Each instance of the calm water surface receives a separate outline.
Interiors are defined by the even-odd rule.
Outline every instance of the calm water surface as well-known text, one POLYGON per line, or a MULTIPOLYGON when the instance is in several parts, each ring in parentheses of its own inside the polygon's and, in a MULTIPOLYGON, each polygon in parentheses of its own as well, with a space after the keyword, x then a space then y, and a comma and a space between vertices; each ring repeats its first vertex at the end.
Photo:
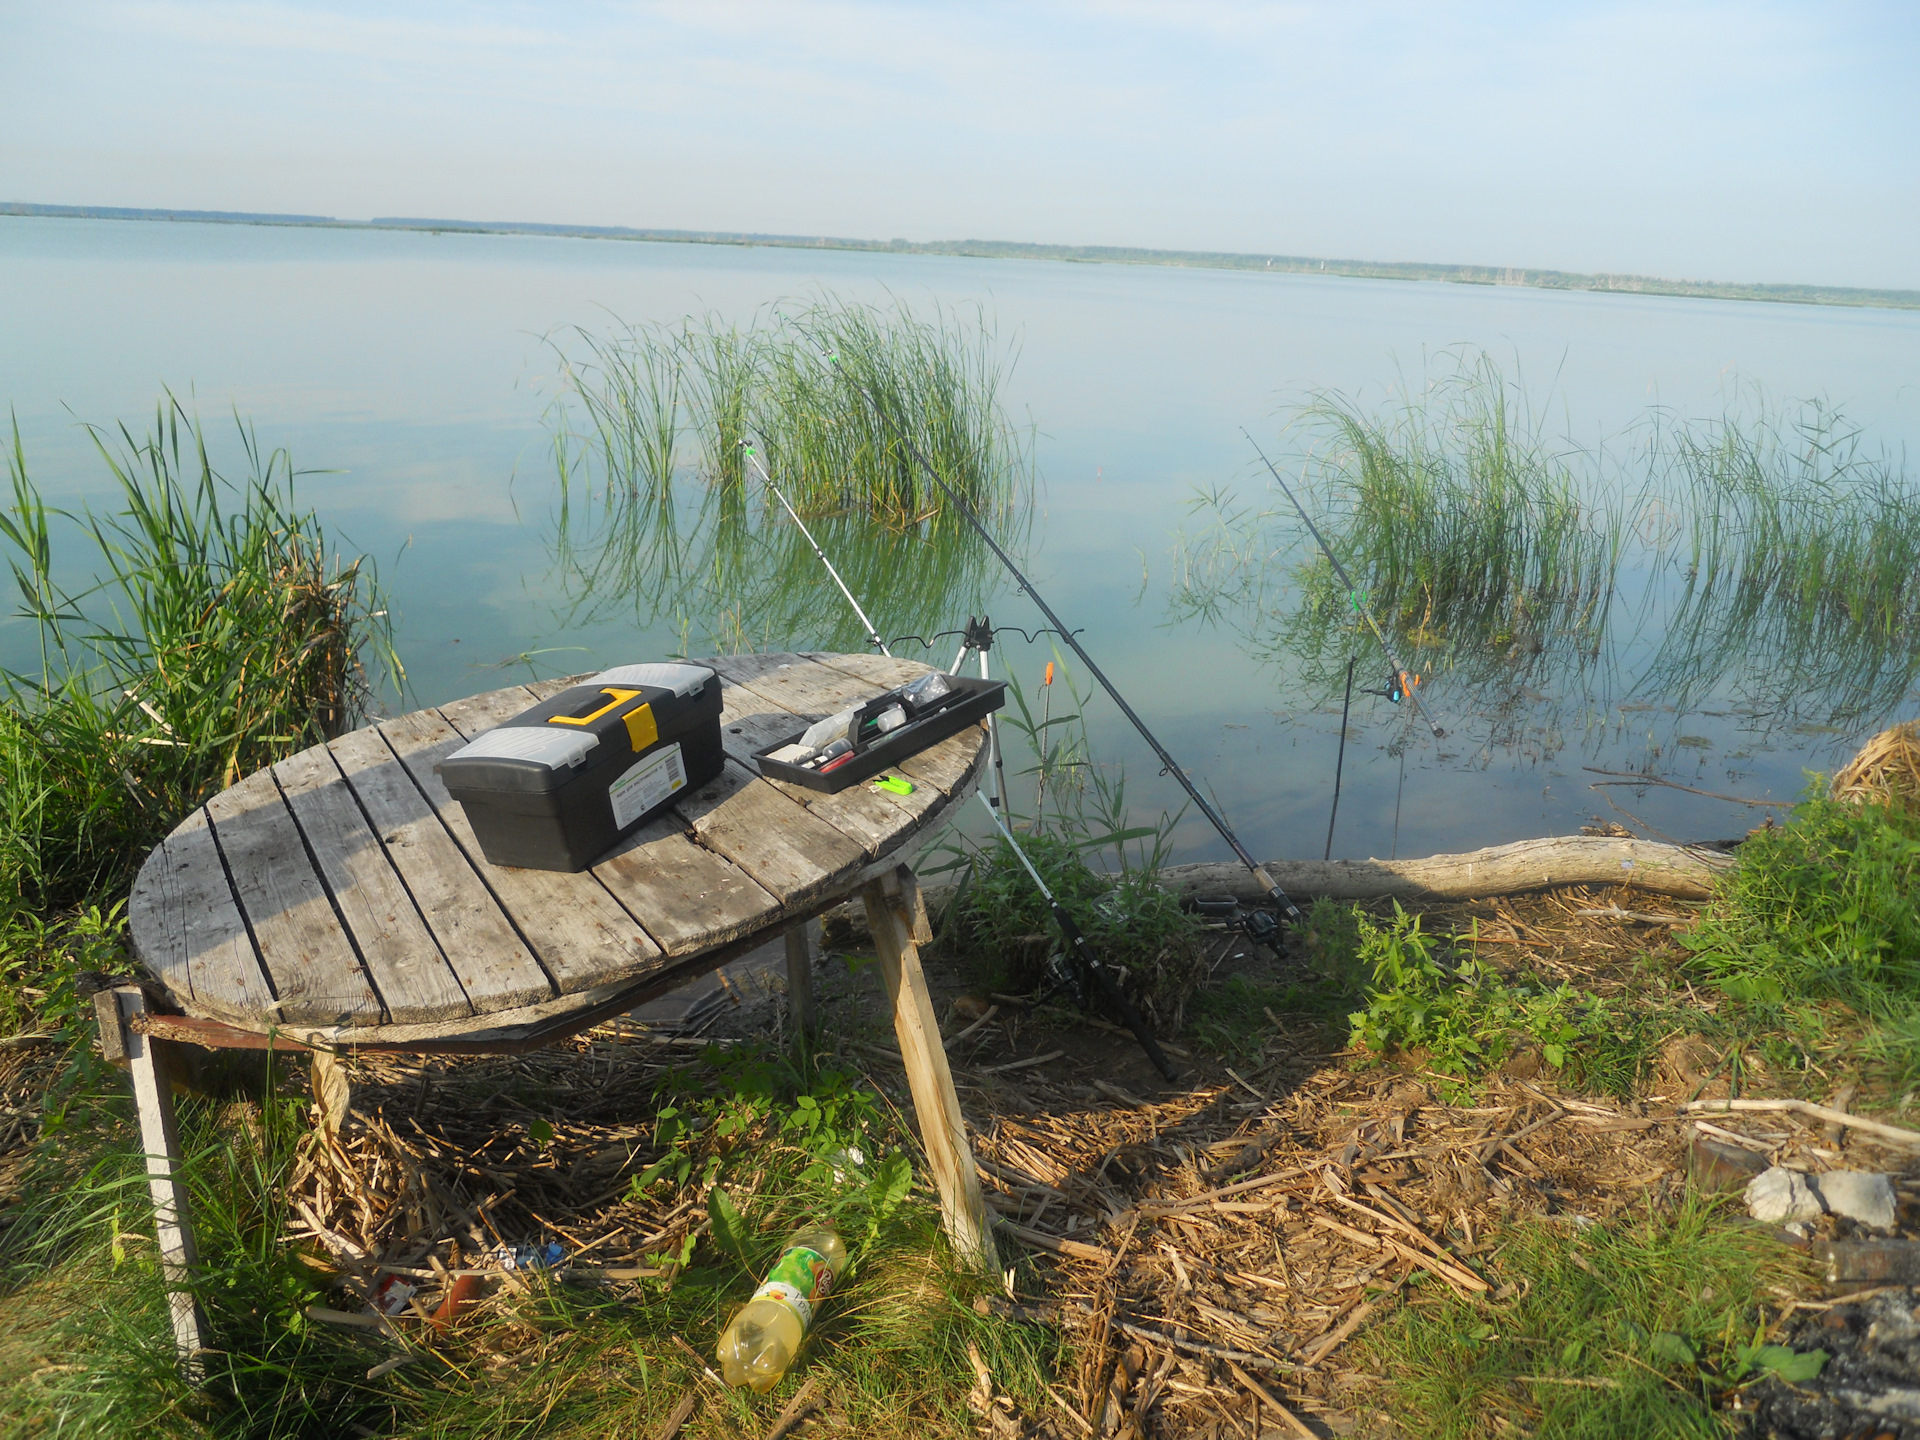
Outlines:
MULTIPOLYGON (((1655 407, 1714 418, 1747 385, 1781 401, 1821 396, 1840 404, 1876 447, 1920 451, 1920 315, 1902 313, 1206 271, 571 240, 0 217, 0 398, 13 408, 32 471, 48 495, 70 505, 111 498, 107 475, 79 421, 142 423, 165 384, 213 419, 235 409, 308 468, 303 497, 347 543, 379 557, 418 701, 436 703, 521 678, 658 655, 710 642, 725 596, 706 613, 637 621, 635 606, 602 606, 585 622, 567 602, 554 565, 554 486, 545 416, 555 393, 554 331, 713 312, 744 321, 761 306, 826 290, 846 298, 980 306, 1020 357, 1006 398, 1033 425, 1040 491, 1027 553, 1035 580, 1170 747, 1209 786, 1257 854, 1317 857, 1324 842, 1339 713, 1288 664, 1256 661, 1230 631, 1168 620, 1171 543, 1197 488, 1229 484, 1261 497, 1238 426, 1271 438, 1286 407, 1321 389, 1382 403, 1452 346, 1483 347, 1523 380, 1555 431, 1587 444, 1615 435, 1655 407)), ((1687 714, 1593 690, 1552 696, 1560 728, 1517 737, 1464 705, 1439 676, 1424 693, 1453 734, 1444 746, 1419 736, 1397 756, 1406 716, 1377 697, 1356 700, 1335 854, 1423 854, 1571 830, 1594 814, 1618 819, 1581 767, 1644 765, 1703 788, 1782 798, 1886 718, 1915 713, 1911 694, 1839 725, 1761 726, 1723 693, 1694 700, 1687 714)), ((1684 839, 1739 834, 1759 812, 1666 790, 1612 792, 1643 824, 1684 839)), ((1108 704, 1088 712, 1097 757, 1125 764, 1136 807, 1177 809, 1180 796, 1108 704)), ((993 656, 1031 685, 1052 650, 1014 641, 993 656)), ((1224 857, 1210 830, 1191 816, 1179 828, 1180 859, 1224 857)), ((1740 692, 1793 691, 1794 667, 1759 665, 1740 692)), ((790 636, 799 648, 825 644, 842 622, 823 591, 818 629, 790 636)), ((1004 587, 992 604, 998 622, 1037 625, 1029 606, 1004 587)), ((0 655, 17 666, 29 656, 24 626, 0 624, 0 655)))

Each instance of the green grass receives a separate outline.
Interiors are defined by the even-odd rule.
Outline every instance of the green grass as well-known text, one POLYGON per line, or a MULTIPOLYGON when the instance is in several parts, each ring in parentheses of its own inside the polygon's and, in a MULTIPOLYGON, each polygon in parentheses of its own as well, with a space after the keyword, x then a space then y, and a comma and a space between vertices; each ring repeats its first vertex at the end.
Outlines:
POLYGON ((1306 976, 1280 984, 1238 975, 1195 996, 1191 1034, 1203 1045, 1230 1060, 1252 1056, 1281 1016, 1325 1023, 1357 1054, 1380 1060, 1416 1060, 1422 1070, 1453 1079, 1454 1098, 1464 1098, 1480 1080, 1523 1052, 1535 1052, 1548 1071, 1567 1084, 1590 1091, 1630 1094, 1649 1061, 1663 1009, 1602 998, 1525 972, 1504 972, 1476 957, 1471 948, 1429 932, 1420 914, 1409 914, 1396 901, 1392 918, 1380 920, 1359 906, 1320 897, 1309 908, 1302 938, 1308 963, 1306 976))
POLYGON ((1690 953, 1686 966, 1733 1001, 1731 1022, 1748 1035, 1772 1034, 1792 1042, 1780 1057, 1803 1071, 1810 1060, 1839 1051, 1884 1064, 1903 1082, 1920 1076, 1920 815, 1877 804, 1860 805, 1828 799, 1817 781, 1783 826, 1757 831, 1741 846, 1740 863, 1717 882, 1714 900, 1694 925, 1677 937, 1690 953))
POLYGON ((1361 1004, 1351 1015, 1350 1044, 1380 1057, 1399 1052, 1418 1052, 1427 1071, 1458 1078, 1460 1092, 1525 1048, 1536 1049, 1545 1065, 1569 1082, 1583 1088, 1629 1094, 1647 1057, 1649 1016, 1638 1009, 1527 974, 1505 974, 1475 956, 1423 931, 1422 916, 1407 914, 1396 901, 1394 918, 1383 925, 1358 912, 1358 962, 1370 975, 1361 1004))
POLYGON ((1579 1227, 1560 1221, 1526 1221, 1501 1236, 1493 1263, 1507 1298, 1472 1302, 1446 1291, 1404 1308, 1357 1341, 1357 1353, 1384 1386, 1378 1402, 1404 1432, 1438 1440, 1471 1440, 1525 1432, 1545 1440, 1731 1436, 1737 1428, 1724 1408, 1731 1391, 1773 1369, 1818 1366, 1767 1344, 1764 1327, 1781 1312, 1771 1286, 1802 1288, 1811 1280, 1804 1262, 1782 1246, 1741 1226, 1724 1205, 1690 1199, 1669 1210, 1579 1227))

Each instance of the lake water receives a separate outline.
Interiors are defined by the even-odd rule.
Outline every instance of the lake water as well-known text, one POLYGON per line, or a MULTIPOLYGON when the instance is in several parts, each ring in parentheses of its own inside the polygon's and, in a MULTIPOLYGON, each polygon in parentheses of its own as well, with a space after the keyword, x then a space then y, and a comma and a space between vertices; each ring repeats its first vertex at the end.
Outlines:
MULTIPOLYGON (((564 328, 712 313, 743 320, 764 305, 828 291, 849 299, 980 306, 1020 355, 1006 396, 1017 419, 1031 419, 1040 490, 1026 555, 1041 590, 1261 856, 1319 856, 1325 837, 1339 709, 1284 662, 1256 661, 1231 630, 1169 619, 1170 555, 1198 486, 1264 494, 1239 426, 1270 440, 1286 407, 1321 389, 1379 402, 1451 347, 1484 347, 1553 414, 1552 429, 1587 444, 1621 432, 1657 405, 1687 416, 1716 417, 1744 385, 1782 402, 1819 396, 1840 404, 1873 444, 1904 453, 1920 438, 1920 314, 1195 270, 539 238, 0 217, 0 398, 13 408, 32 472, 49 496, 68 505, 111 499, 110 479, 78 422, 143 424, 164 384, 214 420, 235 409, 308 468, 303 494, 341 539, 378 557, 418 701, 432 703, 520 679, 699 648, 708 617, 572 620, 554 565, 554 485, 545 415, 555 393, 555 353, 542 338, 564 328)), ((1600 691, 1550 697, 1585 719, 1550 744, 1506 736, 1439 675, 1421 693, 1452 734, 1443 746, 1407 730, 1405 713, 1375 696, 1356 699, 1335 854, 1424 854, 1572 830, 1593 814, 1618 818, 1581 766, 1636 767, 1662 746, 1661 772, 1704 789, 1787 798, 1883 721, 1916 713, 1908 694, 1838 725, 1758 726, 1719 689, 1679 713, 1620 707, 1600 691)), ((1607 791, 1644 825, 1685 839, 1739 834, 1763 813, 1671 790, 1607 791)), ((1095 756, 1124 766, 1137 810, 1177 809, 1181 796, 1107 701, 1095 700, 1088 713, 1095 756)), ((1011 640, 993 658, 1032 686, 1052 648, 1011 640)), ((1224 858, 1226 848, 1191 814, 1178 828, 1179 859, 1224 858)), ((1760 662, 1742 691, 1794 689, 1793 669, 1760 662)), ((992 614, 1006 624, 1040 624, 1027 603, 1002 586, 992 614)), ((790 636, 797 649, 824 644, 843 621, 822 591, 819 631, 790 636)), ((0 626, 0 656, 19 666, 30 654, 24 625, 0 626)))

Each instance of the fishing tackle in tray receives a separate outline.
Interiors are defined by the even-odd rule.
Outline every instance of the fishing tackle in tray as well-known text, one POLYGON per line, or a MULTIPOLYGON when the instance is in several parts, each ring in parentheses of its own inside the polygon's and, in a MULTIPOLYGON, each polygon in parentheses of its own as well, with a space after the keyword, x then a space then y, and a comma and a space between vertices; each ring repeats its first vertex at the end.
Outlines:
POLYGON ((990 715, 1003 704, 1006 682, 933 672, 858 705, 839 712, 753 753, 761 773, 820 792, 836 793, 895 766, 898 762, 990 715))

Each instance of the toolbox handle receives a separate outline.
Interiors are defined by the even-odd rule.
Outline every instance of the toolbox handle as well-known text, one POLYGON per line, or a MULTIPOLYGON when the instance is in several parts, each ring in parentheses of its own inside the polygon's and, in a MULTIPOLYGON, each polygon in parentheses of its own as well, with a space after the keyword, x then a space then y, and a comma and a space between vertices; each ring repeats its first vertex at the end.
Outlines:
POLYGON ((612 697, 607 702, 587 714, 557 715, 548 717, 547 723, 577 726, 587 726, 618 707, 642 694, 642 690, 609 687, 601 687, 600 693, 612 697))

